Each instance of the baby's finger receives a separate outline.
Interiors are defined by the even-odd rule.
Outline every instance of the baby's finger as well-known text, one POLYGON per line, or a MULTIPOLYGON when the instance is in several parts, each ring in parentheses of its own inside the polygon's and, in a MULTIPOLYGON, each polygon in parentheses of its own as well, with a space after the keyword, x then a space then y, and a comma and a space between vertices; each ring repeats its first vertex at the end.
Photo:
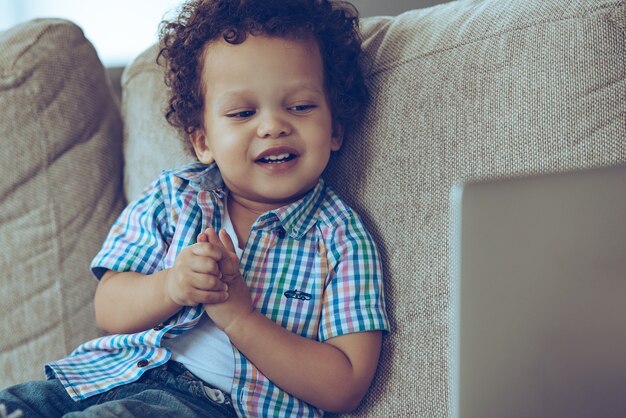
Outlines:
POLYGON ((193 255, 201 257, 207 257, 219 261, 223 256, 223 249, 221 244, 217 245, 207 242, 200 242, 191 246, 191 251, 193 255))
POLYGON ((218 262, 214 259, 210 257, 195 257, 191 259, 187 265, 191 272, 202 274, 206 274, 213 275, 219 277, 221 276, 220 268, 218 262))
POLYGON ((197 240, 198 243, 203 242, 209 242, 207 234, 204 232, 203 232, 198 235, 197 240))
POLYGON ((218 276, 209 274, 196 274, 191 280, 192 288, 198 291, 205 291, 222 292, 228 290, 228 285, 223 282, 218 276))
MULTIPOLYGON (((220 259, 220 266, 225 261, 227 262, 232 259, 231 253, 235 254, 235 258, 237 258, 234 248, 234 245, 228 234, 224 229, 220 230, 219 237, 214 229, 208 229, 207 232, 208 238, 210 243, 215 245, 219 247, 222 252, 220 259), (225 236, 225 239, 221 238, 225 236)), ((238 258, 236 263, 238 266, 238 258)))
POLYGON ((222 229, 219 233, 219 239, 226 249, 228 251, 232 253, 236 253, 235 246, 230 236, 226 230, 222 229))
POLYGON ((229 283, 237 279, 240 274, 239 267, 239 260, 235 250, 235 246, 229 234, 224 230, 220 230, 219 237, 226 251, 222 260, 220 261, 219 266, 222 273, 222 281, 229 283))
POLYGON ((205 231, 206 233, 208 238, 208 242, 213 243, 211 244, 220 245, 221 247, 222 244, 219 239, 216 232, 214 228, 209 228, 205 231))

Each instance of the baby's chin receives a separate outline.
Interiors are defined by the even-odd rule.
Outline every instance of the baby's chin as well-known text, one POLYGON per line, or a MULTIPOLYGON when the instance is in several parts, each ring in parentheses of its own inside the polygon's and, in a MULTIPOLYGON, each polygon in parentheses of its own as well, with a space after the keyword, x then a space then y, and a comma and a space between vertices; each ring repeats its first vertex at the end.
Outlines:
POLYGON ((284 194, 276 193, 261 195, 257 196, 254 200, 259 204, 263 204, 277 208, 289 205, 301 199, 308 191, 307 191, 290 194, 284 194))
POLYGON ((268 211, 289 205, 301 199, 314 188, 310 187, 294 190, 285 191, 276 187, 269 190, 263 190, 251 193, 238 193, 237 190, 231 190, 231 196, 240 201, 244 201, 254 205, 266 209, 263 211, 268 211))

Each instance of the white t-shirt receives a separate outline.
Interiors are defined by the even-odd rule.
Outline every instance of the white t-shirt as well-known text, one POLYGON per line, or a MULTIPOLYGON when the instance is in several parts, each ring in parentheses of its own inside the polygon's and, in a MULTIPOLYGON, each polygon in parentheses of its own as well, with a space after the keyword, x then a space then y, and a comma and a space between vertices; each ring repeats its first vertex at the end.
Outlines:
MULTIPOLYGON (((181 363, 196 376, 226 393, 230 394, 234 375, 234 357, 231 343, 227 335, 217 327, 207 314, 203 314, 198 324, 192 330, 175 338, 162 340, 162 345, 172 351, 171 359, 181 363)), ((228 232, 235 246, 238 257, 241 257, 242 251, 239 247, 239 243, 227 209, 225 211, 222 227, 228 232)))

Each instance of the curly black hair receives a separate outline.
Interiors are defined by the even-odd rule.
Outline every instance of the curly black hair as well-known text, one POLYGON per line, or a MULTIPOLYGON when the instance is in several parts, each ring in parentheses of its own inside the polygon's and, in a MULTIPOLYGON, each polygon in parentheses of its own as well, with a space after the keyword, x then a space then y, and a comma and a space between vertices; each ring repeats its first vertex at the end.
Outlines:
POLYGON ((242 43, 248 35, 260 35, 293 39, 314 39, 319 46, 323 62, 325 83, 334 123, 349 131, 355 125, 367 104, 368 93, 360 65, 361 43, 357 10, 349 2, 330 0, 189 0, 181 7, 178 17, 171 21, 164 20, 160 26, 160 50, 157 60, 165 59, 165 81, 170 90, 169 102, 165 115, 168 122, 179 130, 190 151, 194 153, 188 136, 202 126, 203 98, 200 78, 203 52, 206 45, 221 38, 232 44, 242 43))

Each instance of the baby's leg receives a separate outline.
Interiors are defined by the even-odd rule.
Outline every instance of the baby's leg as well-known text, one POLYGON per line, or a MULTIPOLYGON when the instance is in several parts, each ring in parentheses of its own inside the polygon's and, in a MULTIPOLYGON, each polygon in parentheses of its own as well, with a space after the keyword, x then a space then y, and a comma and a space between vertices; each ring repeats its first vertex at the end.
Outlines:
POLYGON ((200 418, 204 417, 217 418, 236 418, 236 413, 233 407, 230 397, 217 389, 211 389, 203 382, 194 376, 178 363, 171 362, 167 364, 148 371, 137 381, 112 389, 101 396, 97 404, 78 412, 74 412, 65 416, 65 418, 88 418, 105 417, 128 418, 158 417, 167 418, 200 418))
POLYGON ((132 398, 110 401, 95 405, 82 411, 73 412, 64 416, 64 418, 98 418, 102 417, 131 418, 157 417, 162 418, 200 418, 205 416, 209 416, 213 418, 223 417, 219 414, 213 415, 208 410, 206 415, 201 411, 190 408, 188 404, 181 403, 175 398, 158 396, 151 400, 156 400, 157 402, 153 402, 149 399, 136 399, 132 398))
POLYGON ((10 387, 0 391, 0 404, 3 404, 9 417, 14 417, 21 416, 25 418, 36 417, 60 417, 69 412, 80 410, 88 407, 97 402, 98 396, 82 401, 76 402, 70 398, 60 382, 56 379, 47 381, 32 381, 10 387), (21 415, 16 411, 21 411, 21 415))

